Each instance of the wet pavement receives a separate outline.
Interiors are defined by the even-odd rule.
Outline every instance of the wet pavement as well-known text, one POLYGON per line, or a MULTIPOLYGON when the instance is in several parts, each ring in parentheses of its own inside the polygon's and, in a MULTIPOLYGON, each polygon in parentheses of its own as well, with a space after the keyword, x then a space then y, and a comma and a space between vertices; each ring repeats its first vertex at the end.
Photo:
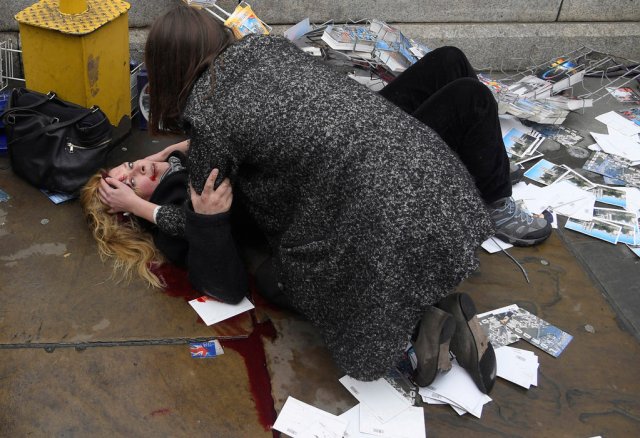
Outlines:
MULTIPOLYGON (((337 380, 341 377, 316 330, 301 318, 258 302, 256 311, 217 326, 206 327, 186 301, 196 296, 180 270, 168 269, 169 287, 164 291, 147 289, 139 280, 121 284, 110 278, 111 267, 100 260, 77 201, 54 205, 47 197, 12 174, 7 157, 0 158, 0 188, 12 197, 0 205, 0 436, 204 436, 245 437, 272 436, 269 426, 289 395, 337 415, 358 404, 337 380), (189 342, 223 338, 224 355, 211 359, 191 359, 189 342)), ((635 436, 640 430, 640 349, 637 338, 640 314, 638 258, 625 247, 611 245, 563 229, 555 230, 548 241, 535 248, 514 248, 508 251, 526 268, 530 280, 527 284, 519 268, 504 254, 489 255, 480 250, 481 268, 458 287, 473 297, 480 312, 516 303, 574 336, 572 342, 557 359, 521 341, 514 346, 536 352, 540 360, 539 385, 526 390, 499 379, 481 419, 458 415, 447 406, 425 406, 427 436, 537 436, 606 437, 635 436)), ((146 133, 135 128, 111 156, 112 164, 146 155, 177 139, 152 140, 146 133)), ((607 110, 601 106, 589 112, 572 114, 565 125, 585 131, 605 132, 592 117, 607 110)), ((557 147, 546 151, 546 158, 554 162, 565 160, 574 168, 582 163, 557 147)))

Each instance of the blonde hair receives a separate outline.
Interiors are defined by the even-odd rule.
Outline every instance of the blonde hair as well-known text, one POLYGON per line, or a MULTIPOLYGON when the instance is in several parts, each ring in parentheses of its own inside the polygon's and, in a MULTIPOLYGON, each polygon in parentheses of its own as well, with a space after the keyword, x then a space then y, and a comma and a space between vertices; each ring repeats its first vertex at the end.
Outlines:
POLYGON ((134 218, 108 212, 109 207, 102 202, 98 192, 105 170, 101 170, 90 178, 81 191, 80 198, 82 208, 98 246, 98 252, 103 262, 109 259, 114 259, 112 278, 119 278, 129 281, 135 273, 153 287, 164 287, 165 285, 161 279, 151 271, 150 266, 162 264, 164 259, 153 243, 151 235, 143 229, 134 218))

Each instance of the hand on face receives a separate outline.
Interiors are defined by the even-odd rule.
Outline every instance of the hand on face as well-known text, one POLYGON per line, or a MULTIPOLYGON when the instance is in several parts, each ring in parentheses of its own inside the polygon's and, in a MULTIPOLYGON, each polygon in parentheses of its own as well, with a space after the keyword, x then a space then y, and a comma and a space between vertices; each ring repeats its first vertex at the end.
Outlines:
POLYGON ((191 199, 194 211, 200 214, 212 215, 227 212, 231 206, 233 197, 231 184, 229 179, 225 178, 220 185, 215 189, 214 186, 218 173, 218 169, 213 169, 208 178, 202 191, 201 196, 197 194, 190 184, 191 199))
POLYGON ((168 168, 169 164, 165 162, 156 162, 145 159, 132 162, 126 162, 114 168, 109 171, 109 176, 125 184, 134 190, 142 199, 149 200, 155 189, 158 185, 161 177, 168 168))
POLYGON ((110 207, 108 213, 130 212, 133 210, 133 206, 140 198, 133 190, 131 187, 117 179, 107 176, 100 181, 100 186, 98 190, 99 196, 103 203, 110 207))

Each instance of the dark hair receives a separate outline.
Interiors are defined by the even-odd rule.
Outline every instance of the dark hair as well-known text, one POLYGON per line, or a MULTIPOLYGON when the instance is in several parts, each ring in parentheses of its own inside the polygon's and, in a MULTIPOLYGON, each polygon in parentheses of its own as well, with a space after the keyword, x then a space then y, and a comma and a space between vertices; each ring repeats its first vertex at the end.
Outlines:
POLYGON ((191 7, 184 4, 180 4, 155 20, 150 30, 145 47, 145 62, 148 75, 150 98, 150 114, 149 129, 152 134, 157 134, 162 131, 181 132, 181 115, 194 82, 229 45, 235 40, 231 32, 204 10, 191 7))

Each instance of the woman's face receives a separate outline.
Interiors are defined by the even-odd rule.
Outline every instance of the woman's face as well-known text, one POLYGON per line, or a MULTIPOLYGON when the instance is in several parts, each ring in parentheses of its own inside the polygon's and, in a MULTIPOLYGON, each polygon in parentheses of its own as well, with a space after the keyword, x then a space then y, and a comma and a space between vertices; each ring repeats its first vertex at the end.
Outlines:
POLYGON ((149 200, 152 194, 158 185, 161 177, 169 168, 168 162, 156 162, 142 159, 132 162, 125 162, 118 166, 111 169, 108 173, 109 176, 122 182, 131 187, 142 199, 149 200))

